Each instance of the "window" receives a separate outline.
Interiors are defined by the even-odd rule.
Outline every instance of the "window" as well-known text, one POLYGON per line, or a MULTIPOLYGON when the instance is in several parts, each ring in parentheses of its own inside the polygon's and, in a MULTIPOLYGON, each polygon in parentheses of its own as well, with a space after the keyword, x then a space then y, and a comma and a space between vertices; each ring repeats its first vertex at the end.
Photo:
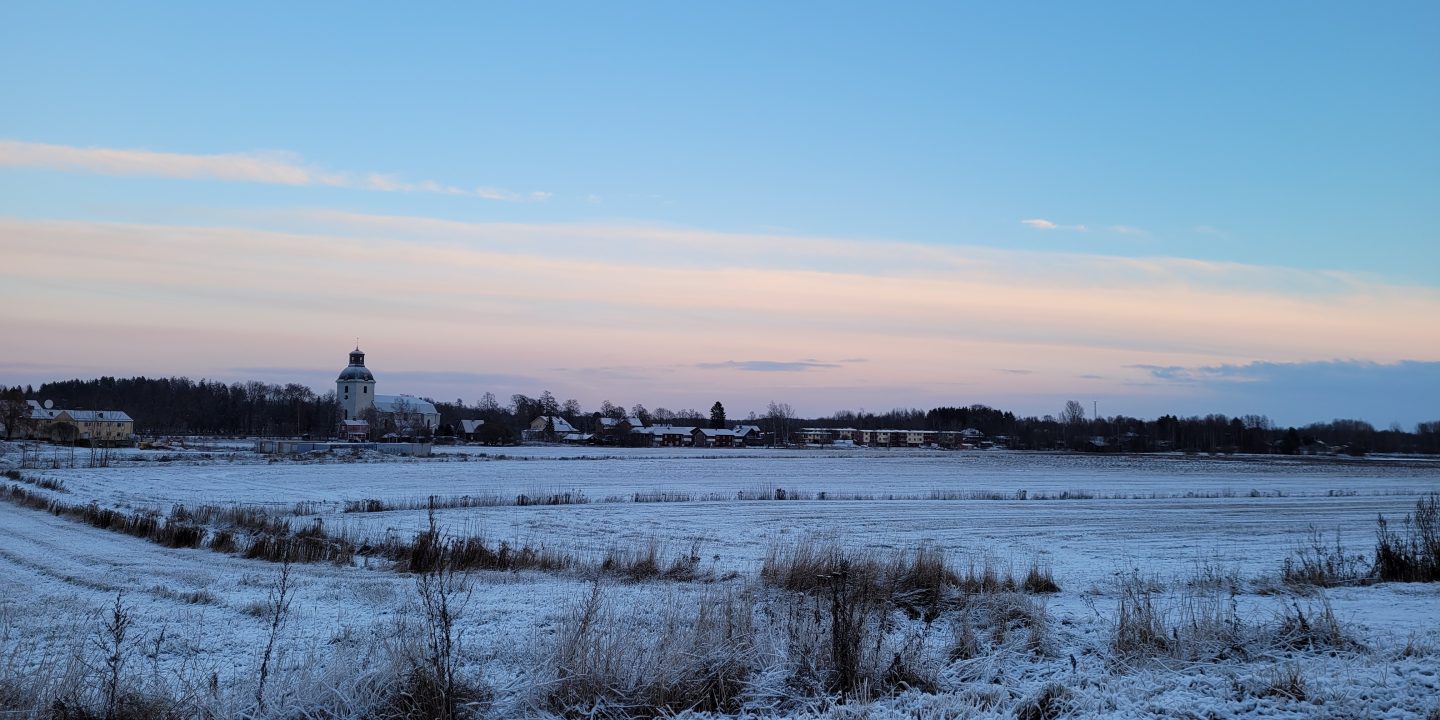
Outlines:
POLYGON ((363 388, 363 392, 366 394, 368 394, 368 386, 367 386, 363 388))

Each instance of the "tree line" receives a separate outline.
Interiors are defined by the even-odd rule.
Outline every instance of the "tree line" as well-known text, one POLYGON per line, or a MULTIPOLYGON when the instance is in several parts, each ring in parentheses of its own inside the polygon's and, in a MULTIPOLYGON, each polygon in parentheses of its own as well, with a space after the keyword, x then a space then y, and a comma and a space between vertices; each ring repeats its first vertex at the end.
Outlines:
POLYGON ((17 400, 22 408, 25 400, 52 400, 56 409, 123 410, 135 421, 135 432, 142 434, 255 435, 330 437, 335 432, 338 407, 333 391, 318 395, 307 386, 294 383, 278 385, 254 381, 229 383, 182 377, 162 378, 133 377, 129 378, 104 377, 88 380, 77 379, 45 383, 38 387, 0 388, 6 400, 0 404, 0 422, 4 422, 8 430, 16 424, 2 415, 12 413, 17 400))
MULTIPOLYGON (((1394 426, 1381 430, 1362 420, 1339 419, 1296 427, 1281 427, 1263 415, 1160 416, 1151 420, 1124 416, 1088 417, 1082 404, 1069 400, 1055 415, 1025 416, 979 404, 876 412, 845 410, 820 418, 801 418, 784 402, 770 402, 762 415, 752 412, 742 418, 728 416, 719 400, 707 412, 602 402, 598 408, 586 409, 575 399, 560 400, 547 390, 536 396, 513 394, 506 403, 487 391, 476 402, 428 400, 440 411, 439 436, 456 434, 463 420, 484 420, 480 440, 497 444, 515 442, 538 416, 560 417, 584 433, 599 430, 601 418, 637 418, 641 423, 702 427, 754 424, 776 443, 787 443, 803 427, 951 431, 973 428, 1015 450, 1073 449, 1095 452, 1154 452, 1159 451, 1265 453, 1344 452, 1355 454, 1400 452, 1440 454, 1440 421, 1421 423, 1410 431, 1394 426)), ((301 384, 274 385, 255 381, 230 383, 184 378, 104 378, 51 382, 35 387, 0 388, 0 422, 7 424, 6 407, 23 408, 24 400, 52 400, 57 408, 124 410, 135 420, 136 433, 333 437, 339 411, 333 391, 320 394, 301 384)))

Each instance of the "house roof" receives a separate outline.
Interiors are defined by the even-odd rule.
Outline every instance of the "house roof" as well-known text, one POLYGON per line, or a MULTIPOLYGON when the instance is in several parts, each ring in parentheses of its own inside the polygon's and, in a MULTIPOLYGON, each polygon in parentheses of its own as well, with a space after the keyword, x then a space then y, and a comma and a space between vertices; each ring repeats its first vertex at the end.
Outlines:
POLYGON ((474 433, 479 431, 479 428, 485 424, 484 419, 461 419, 462 432, 467 433, 474 433))
POLYGON ((61 411, 69 415, 73 419, 77 421, 90 422, 100 421, 123 422, 133 422, 133 419, 126 413, 122 411, 108 410, 97 411, 95 410, 66 410, 61 411))
POLYGON ((64 418, 72 421, 83 422, 111 421, 116 422, 134 422, 126 412, 117 410, 70 410, 44 407, 35 401, 31 400, 26 402, 30 407, 29 419, 36 421, 52 421, 64 418))
POLYGON ((695 433, 699 433, 707 437, 736 436, 739 434, 735 430, 727 429, 699 428, 695 428, 690 432, 695 433))
POLYGON ((656 425, 643 428, 638 428, 633 432, 655 435, 679 435, 690 434, 694 429, 689 427, 656 425))
POLYGON ((559 416, 545 416, 541 415, 534 419, 530 426, 531 430, 542 431, 546 429, 549 420, 553 420, 553 430, 558 433, 574 433, 578 430, 564 418, 559 416))
POLYGON ((744 435, 754 433, 761 433, 762 431, 760 427, 755 425, 737 425, 734 429, 735 432, 740 435, 744 435))

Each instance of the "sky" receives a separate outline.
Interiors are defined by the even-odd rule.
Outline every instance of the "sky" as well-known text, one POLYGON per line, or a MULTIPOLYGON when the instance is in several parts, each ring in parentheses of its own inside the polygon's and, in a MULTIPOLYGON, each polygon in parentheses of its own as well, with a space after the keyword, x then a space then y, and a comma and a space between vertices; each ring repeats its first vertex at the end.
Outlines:
POLYGON ((1440 419, 1440 3, 1404 3, 456 3, 406 7, 376 3, 8 3, 0 9, 0 385, 131 374, 302 383, 328 391, 358 338, 382 391, 475 402, 482 393, 539 395, 703 411, 720 399, 734 418, 785 401, 802 414, 982 403, 1026 414, 1057 414, 1069 398, 1107 415, 1265 414, 1283 425, 1355 417, 1386 427, 1440 419))

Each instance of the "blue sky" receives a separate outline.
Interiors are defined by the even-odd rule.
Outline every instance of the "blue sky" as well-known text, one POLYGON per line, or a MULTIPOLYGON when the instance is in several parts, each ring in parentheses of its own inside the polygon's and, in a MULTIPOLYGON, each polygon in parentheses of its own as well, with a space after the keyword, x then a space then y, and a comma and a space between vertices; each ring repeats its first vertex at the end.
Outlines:
MULTIPOLYGON (((485 344, 431 343, 411 357, 398 348, 415 340, 386 330, 324 334, 339 324, 317 315, 301 343, 246 326, 245 342, 274 352, 233 365, 175 339, 168 355, 125 354, 127 371, 221 375, 236 367, 320 365, 359 334, 399 372, 472 372, 565 388, 582 399, 696 406, 730 392, 760 405, 776 394, 815 414, 845 407, 983 401, 1043 413, 1070 395, 1107 398, 1116 412, 1240 412, 1224 394, 1197 396, 1193 386, 1143 390, 1140 367, 1309 363, 1440 362, 1430 309, 1440 288, 1440 43, 1440 7, 1433 3, 1131 3, 989 4, 459 4, 410 9, 376 4, 8 4, 0 13, 0 142, 0 215, 12 221, 0 245, 32 263, 8 276, 9 294, 24 286, 73 297, 108 279, 129 309, 105 320, 110 330, 180 302, 266 303, 258 276, 236 277, 224 297, 211 298, 216 282, 148 291, 133 275, 76 274, 24 244, 37 223, 66 222, 56 243, 96 227, 282 233, 343 243, 392 240, 423 254, 441 249, 590 262, 630 294, 610 316, 555 289, 532 261, 533 290, 427 299, 437 307, 462 305, 485 344), (922 315, 936 304, 905 306, 906 279, 935 271, 986 266, 989 287, 1030 289, 1029 304, 1059 286, 1096 320, 1058 328, 1033 315, 1010 317, 1008 329, 955 323, 944 334, 911 328, 893 359, 870 358, 892 330, 812 329, 802 312, 720 326, 702 358, 668 348, 685 285, 639 296, 661 267, 739 268, 747 273, 691 279, 709 292, 763 297, 773 282, 828 292, 864 275, 863 292, 890 292, 894 313, 922 315), (1274 323, 1157 340, 1165 324, 1125 314, 1136 304, 1195 312, 1202 297, 1224 309, 1262 302, 1274 323), (516 345, 566 352, 551 336, 600 328, 625 345, 541 368, 516 345), (1042 340, 1076 361, 1073 373, 1054 361, 1027 374, 986 374, 1024 362, 1042 340), (916 367, 958 354, 979 359, 916 379, 916 367), (579 367, 629 367, 627 379, 578 373, 579 367), (1128 302, 1098 302, 1093 292, 1135 288, 1128 302), (744 247, 745 259, 713 250, 715 241, 744 247), (759 372, 764 363, 803 364, 800 371, 759 372), (807 246, 811 252, 772 252, 777 244, 807 246), (870 359, 837 369, 835 359, 870 359)), ((353 266, 350 278, 291 301, 329 308, 394 276, 391 266, 353 266)), ((1431 420, 1437 392, 1431 388, 1364 411, 1373 422, 1431 420)), ((36 342, 0 380, 43 375, 18 363, 59 368, 68 344, 57 338, 36 342)), ((73 332, 90 322, 80 310, 46 312, 45 332, 73 332)), ((1275 382, 1272 415, 1306 413, 1293 387, 1275 382)), ((33 336, 43 324, 19 313, 0 320, 33 336)), ((444 397, 481 389, 435 385, 415 389, 444 397)), ((297 259, 276 248, 268 261, 293 267, 297 259)), ((463 337, 469 326, 436 328, 463 337)))

